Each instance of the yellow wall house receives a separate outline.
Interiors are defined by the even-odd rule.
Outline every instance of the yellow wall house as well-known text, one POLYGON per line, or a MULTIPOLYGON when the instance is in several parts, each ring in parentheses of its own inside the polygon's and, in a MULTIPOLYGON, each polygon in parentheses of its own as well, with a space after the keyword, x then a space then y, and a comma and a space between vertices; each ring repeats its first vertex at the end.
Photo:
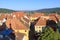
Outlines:
POLYGON ((40 32, 42 32, 43 29, 42 28, 46 26, 46 20, 40 19, 39 19, 35 26, 35 31, 40 32))
MULTIPOLYGON (((28 40, 29 39, 28 36, 29 29, 19 20, 16 18, 11 19, 9 22, 7 19, 6 25, 8 25, 10 21, 12 29, 16 32, 14 33, 18 32, 25 35, 23 36, 22 40, 28 40)), ((17 36, 16 35, 16 37, 17 37, 17 36)), ((19 38, 19 40, 20 40, 20 39, 19 38)))

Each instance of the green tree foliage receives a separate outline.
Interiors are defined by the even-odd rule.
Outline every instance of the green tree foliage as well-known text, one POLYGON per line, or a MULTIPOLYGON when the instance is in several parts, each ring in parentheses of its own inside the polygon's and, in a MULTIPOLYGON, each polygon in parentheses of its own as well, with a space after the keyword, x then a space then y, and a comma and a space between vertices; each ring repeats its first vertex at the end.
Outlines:
POLYGON ((36 12, 44 12, 45 14, 48 13, 48 14, 51 13, 55 13, 60 14, 60 8, 50 8, 46 9, 36 10, 36 12))
POLYGON ((54 32, 52 28, 48 27, 40 34, 40 35, 38 39, 39 40, 60 40, 60 35, 58 29, 57 29, 56 33, 55 30, 54 32))
POLYGON ((0 13, 11 13, 15 11, 13 10, 3 8, 0 8, 0 13))
POLYGON ((58 22, 57 25, 60 25, 60 22, 58 22))

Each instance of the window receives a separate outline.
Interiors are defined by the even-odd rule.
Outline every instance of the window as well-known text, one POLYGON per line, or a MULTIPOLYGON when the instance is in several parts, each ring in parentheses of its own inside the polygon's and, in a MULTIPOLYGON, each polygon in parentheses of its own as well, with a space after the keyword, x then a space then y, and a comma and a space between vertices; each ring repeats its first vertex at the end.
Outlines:
POLYGON ((40 26, 39 28, 41 28, 40 26))
POLYGON ((25 32, 27 32, 26 29, 25 32))

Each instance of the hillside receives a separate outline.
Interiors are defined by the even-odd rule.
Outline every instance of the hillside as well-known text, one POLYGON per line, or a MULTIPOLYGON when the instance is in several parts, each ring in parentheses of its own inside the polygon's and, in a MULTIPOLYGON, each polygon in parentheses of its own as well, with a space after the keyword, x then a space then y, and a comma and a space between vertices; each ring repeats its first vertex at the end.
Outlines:
POLYGON ((0 13, 10 13, 16 11, 14 10, 2 8, 0 8, 0 13))
POLYGON ((60 8, 49 8, 45 9, 36 10, 33 12, 39 12, 50 13, 56 13, 60 14, 60 8))
MULTIPOLYGON (((29 10, 25 11, 22 12, 26 12, 30 14, 36 12, 42 12, 47 14, 52 13, 56 13, 60 14, 60 8, 45 8, 47 9, 42 9, 30 11, 29 10)), ((8 9, 2 8, 0 8, 0 13, 11 13, 15 11, 15 10, 8 9)), ((21 11, 20 9, 19 11, 21 11)))

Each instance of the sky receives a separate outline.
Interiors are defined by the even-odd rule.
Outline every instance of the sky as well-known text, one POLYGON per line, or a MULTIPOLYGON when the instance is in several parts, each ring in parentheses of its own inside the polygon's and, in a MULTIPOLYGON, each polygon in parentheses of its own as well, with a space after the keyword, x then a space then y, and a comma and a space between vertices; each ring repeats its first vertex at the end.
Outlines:
POLYGON ((60 0, 0 0, 0 8, 4 8, 16 10, 35 10, 47 8, 51 8, 60 7, 60 0))

